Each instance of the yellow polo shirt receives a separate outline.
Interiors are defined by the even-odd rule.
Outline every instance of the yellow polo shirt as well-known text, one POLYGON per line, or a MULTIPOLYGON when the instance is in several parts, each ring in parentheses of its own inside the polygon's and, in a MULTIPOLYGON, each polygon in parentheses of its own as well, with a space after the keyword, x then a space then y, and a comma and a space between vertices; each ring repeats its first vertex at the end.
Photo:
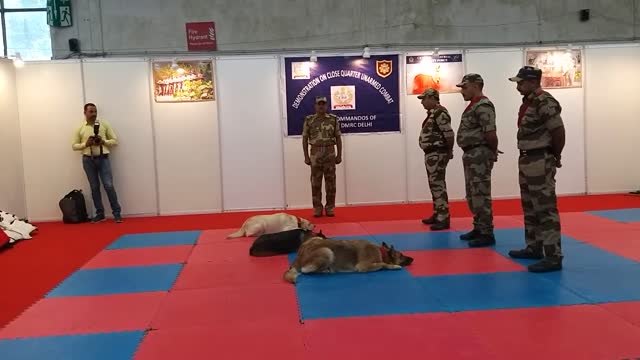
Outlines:
MULTIPOLYGON (((94 129, 92 124, 87 124, 86 121, 74 132, 72 147, 74 151, 81 151, 83 155, 100 155, 100 146, 95 146, 87 147, 86 143, 90 136, 94 136, 94 129)), ((109 154, 109 148, 117 145, 118 144, 116 135, 109 123, 103 120, 99 120, 100 124, 99 135, 103 140, 102 149, 103 149, 102 154, 109 154)))

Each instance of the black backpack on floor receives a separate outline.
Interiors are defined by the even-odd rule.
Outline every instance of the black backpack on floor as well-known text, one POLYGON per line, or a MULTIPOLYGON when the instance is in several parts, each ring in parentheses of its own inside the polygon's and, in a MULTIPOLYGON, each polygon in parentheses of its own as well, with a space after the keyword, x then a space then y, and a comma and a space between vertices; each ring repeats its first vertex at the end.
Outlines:
POLYGON ((70 192, 62 198, 59 202, 59 206, 62 212, 63 216, 63 223, 72 224, 81 223, 89 221, 89 217, 87 212, 85 200, 82 190, 77 190, 77 189, 70 192))

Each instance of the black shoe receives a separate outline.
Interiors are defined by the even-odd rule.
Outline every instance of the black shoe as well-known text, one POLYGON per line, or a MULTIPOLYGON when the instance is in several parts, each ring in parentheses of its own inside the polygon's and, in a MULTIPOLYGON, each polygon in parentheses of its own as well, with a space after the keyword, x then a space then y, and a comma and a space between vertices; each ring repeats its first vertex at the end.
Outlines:
POLYGON ((526 248, 519 250, 512 250, 508 253, 510 257, 520 259, 543 259, 544 257, 543 253, 542 248, 535 248, 531 246, 527 246, 526 248))
POLYGON ((542 260, 538 262, 528 266, 528 270, 531 272, 538 273, 558 271, 562 269, 562 262, 563 256, 555 256, 553 257, 546 257, 542 260))
POLYGON ((91 219, 92 224, 93 223, 97 223, 101 222, 106 221, 106 217, 103 215, 96 215, 95 217, 91 219))
POLYGON ((473 230, 467 233, 460 235, 460 239, 463 240, 467 241, 470 240, 477 238, 480 234, 477 230, 473 230))
POLYGON ((438 231, 445 230, 450 228, 450 221, 448 220, 444 221, 438 221, 431 225, 430 229, 433 231, 438 231))
POLYGON ((428 225, 435 224, 436 222, 436 218, 435 214, 428 218, 426 218, 421 220, 423 224, 428 225))
POLYGON ((495 236, 492 234, 480 234, 475 238, 469 241, 469 247, 485 247, 493 245, 496 243, 495 236))

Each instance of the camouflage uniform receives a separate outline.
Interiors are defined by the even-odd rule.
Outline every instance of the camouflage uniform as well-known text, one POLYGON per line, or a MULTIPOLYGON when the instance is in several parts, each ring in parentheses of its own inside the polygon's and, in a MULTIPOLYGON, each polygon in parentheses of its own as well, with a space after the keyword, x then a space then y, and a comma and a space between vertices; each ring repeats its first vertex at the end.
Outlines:
MULTIPOLYGON (((447 109, 439 103, 436 108, 431 110, 422 125, 422 129, 419 136, 419 145, 425 154, 425 165, 428 177, 428 181, 433 203, 433 217, 422 221, 427 224, 433 224, 432 229, 437 230, 447 228, 450 220, 450 216, 446 180, 446 168, 449 161, 449 150, 446 139, 454 139, 454 133, 451 124, 451 118, 447 109)), ((439 100, 439 93, 434 89, 431 88, 424 91, 418 98, 422 99, 428 96, 439 100)))
POLYGON ((314 210, 314 215, 319 216, 322 212, 322 181, 324 175, 326 198, 325 210, 328 216, 332 216, 335 208, 336 184, 336 139, 341 136, 340 126, 337 116, 328 113, 323 116, 318 114, 305 116, 302 136, 307 138, 310 146, 311 171, 311 175, 310 179, 312 191, 312 202, 314 210))
MULTIPOLYGON (((471 232, 460 237, 464 240, 471 240, 469 246, 483 246, 495 243, 491 191, 491 175, 496 157, 485 138, 487 132, 496 131, 495 106, 488 98, 483 96, 473 99, 463 113, 457 135, 457 143, 464 152, 462 157, 464 170, 466 194, 466 199, 470 210, 473 214, 473 223, 475 229, 471 232)), ((467 74, 463 79, 463 83, 484 82, 478 74, 467 74)))
MULTIPOLYGON (((561 268, 562 253, 561 248, 561 228, 556 196, 555 181, 557 162, 552 150, 552 137, 551 132, 564 126, 560 113, 562 109, 559 103, 551 94, 539 88, 524 98, 518 117, 518 128, 517 139, 520 152, 519 165, 519 182, 521 194, 521 199, 524 215, 526 248, 521 250, 514 250, 509 253, 513 258, 545 259, 537 264, 533 264, 528 268, 533 271, 555 270, 561 268)), ((510 78, 513 82, 542 76, 542 71, 527 67, 520 70, 517 76, 510 78)))

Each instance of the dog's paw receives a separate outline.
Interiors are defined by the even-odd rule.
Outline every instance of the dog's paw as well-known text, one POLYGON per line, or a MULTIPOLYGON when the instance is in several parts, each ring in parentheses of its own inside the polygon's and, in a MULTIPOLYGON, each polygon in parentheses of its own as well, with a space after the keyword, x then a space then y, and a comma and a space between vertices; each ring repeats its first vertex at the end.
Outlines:
POLYGON ((402 266, 398 265, 389 265, 388 268, 389 269, 393 270, 397 270, 402 269, 402 266))

